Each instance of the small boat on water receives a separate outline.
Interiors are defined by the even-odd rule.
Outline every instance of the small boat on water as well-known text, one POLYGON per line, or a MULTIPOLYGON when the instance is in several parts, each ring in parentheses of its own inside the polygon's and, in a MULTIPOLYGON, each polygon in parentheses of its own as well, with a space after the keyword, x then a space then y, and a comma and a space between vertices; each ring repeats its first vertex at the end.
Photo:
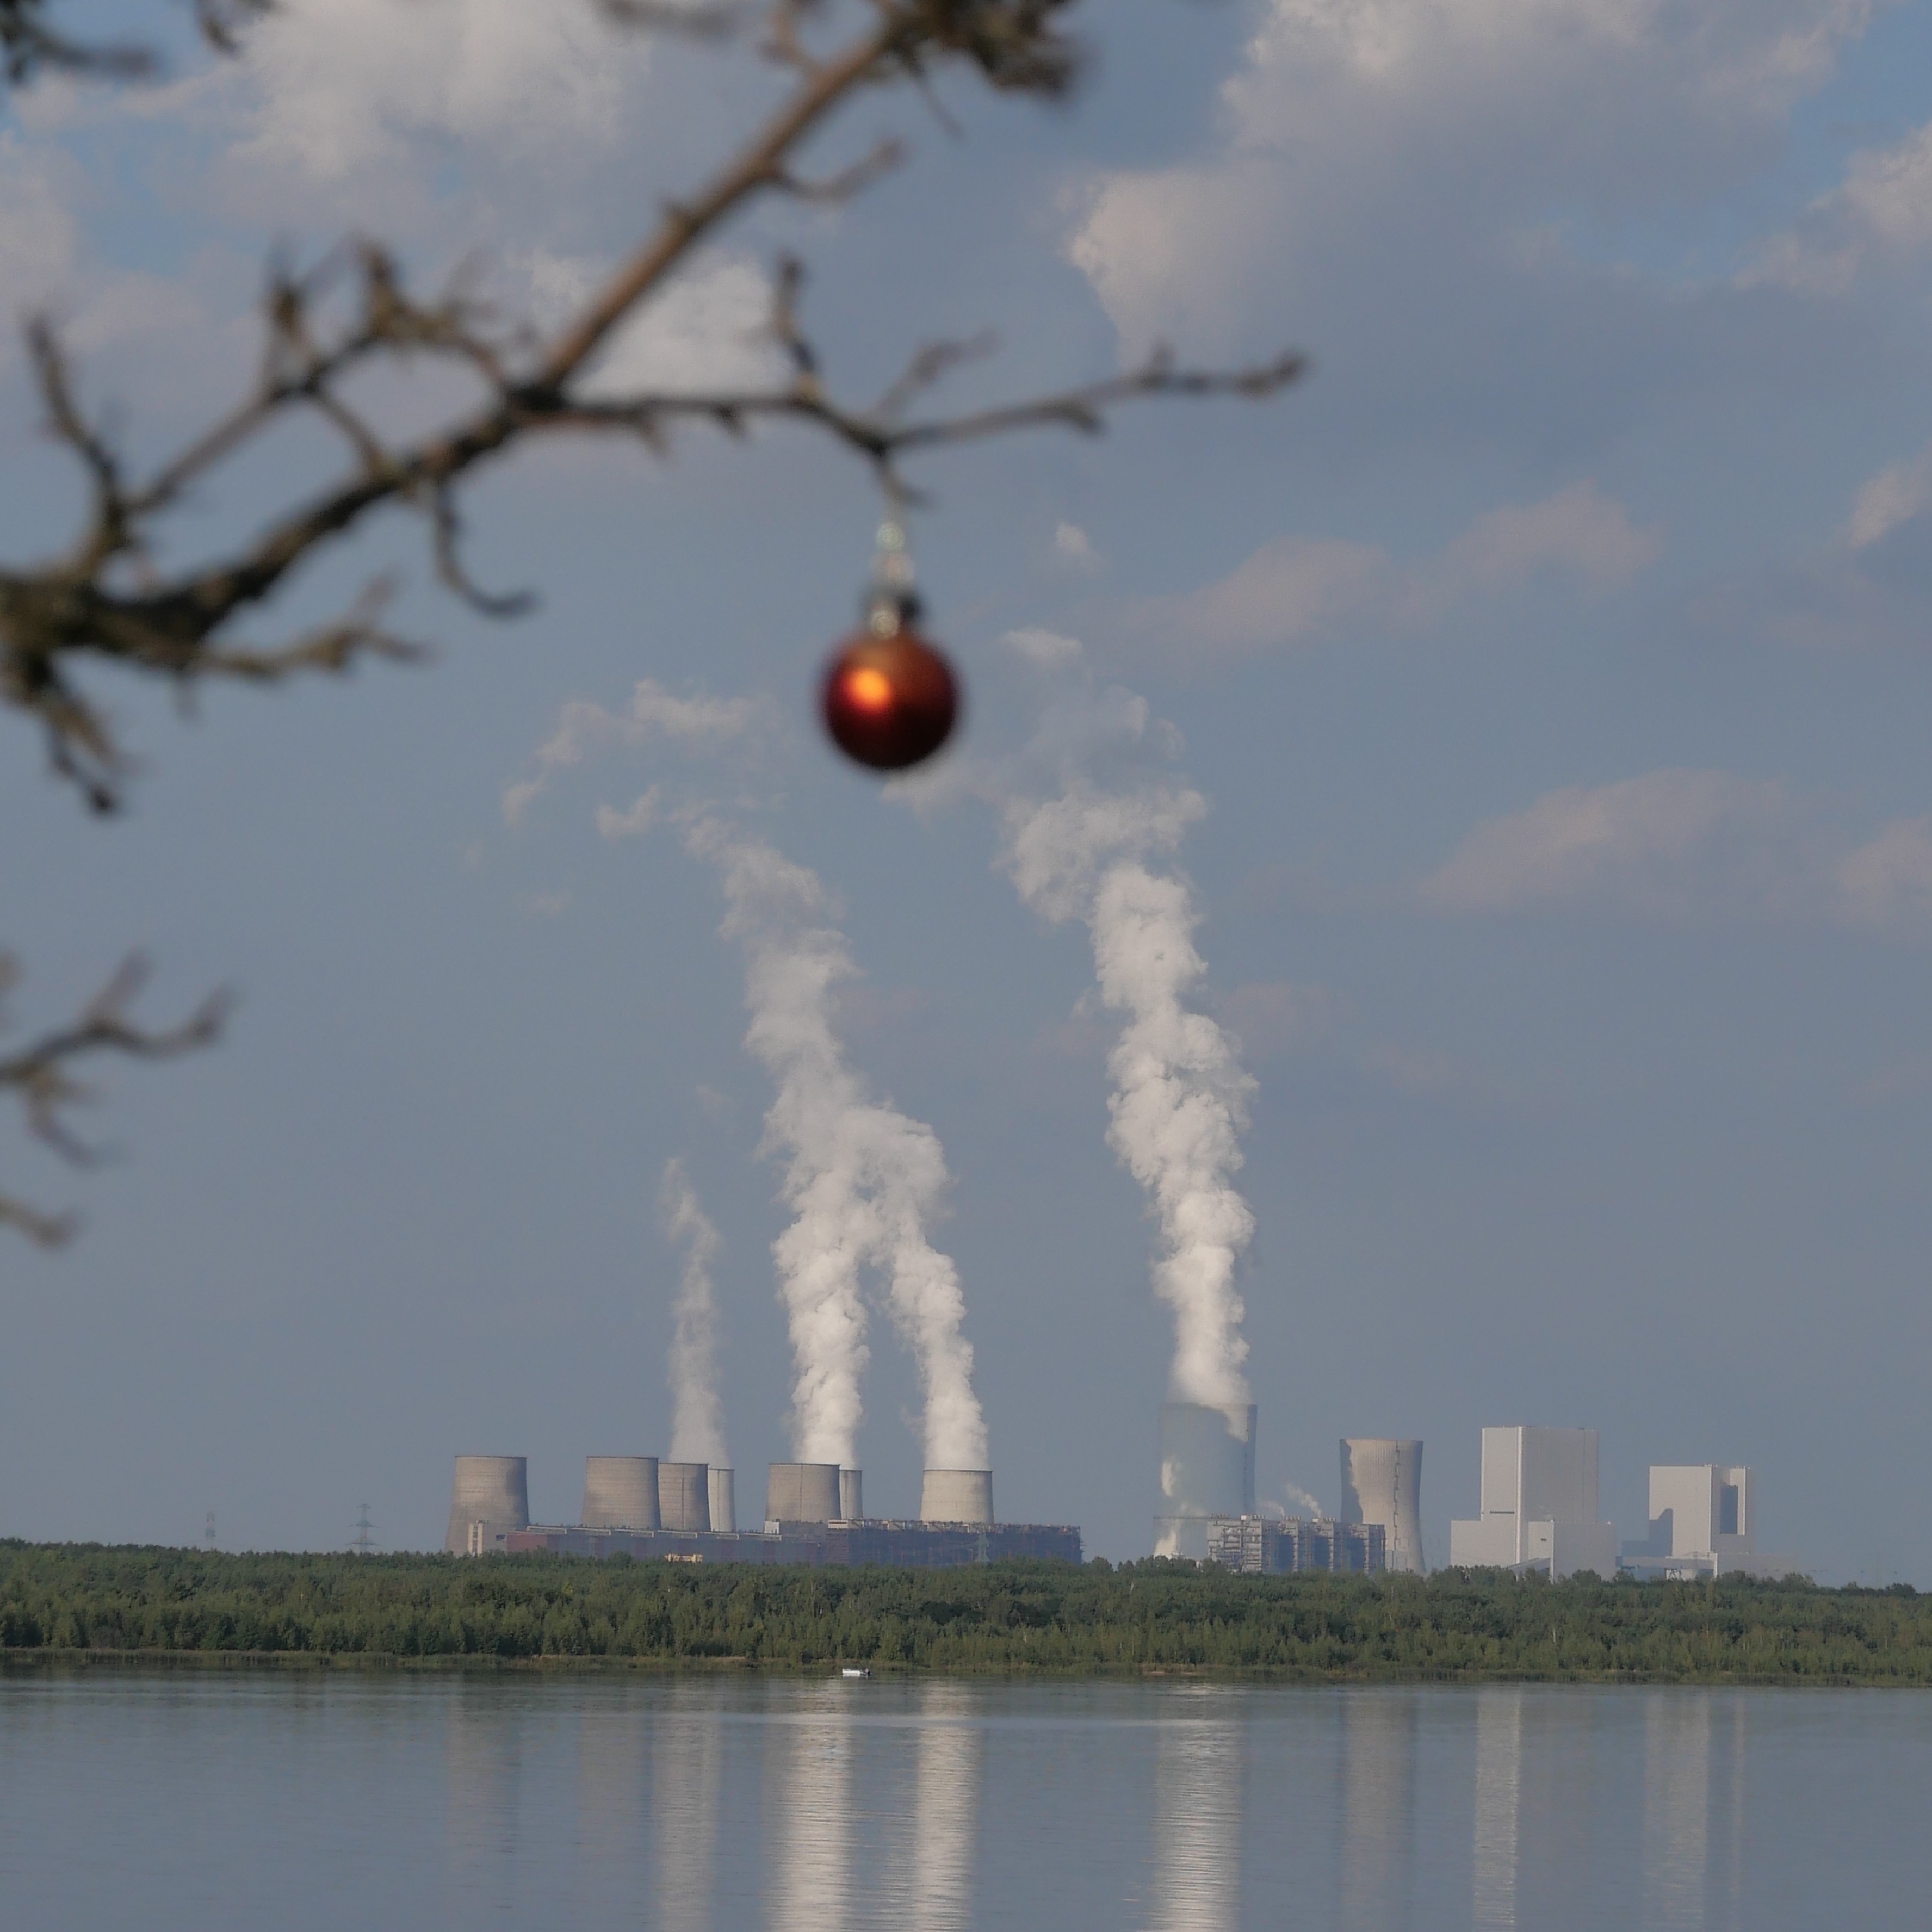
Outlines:
POLYGON ((842 1678, 850 1679, 869 1678, 872 1674, 869 1667, 842 1666, 840 1672, 842 1678))

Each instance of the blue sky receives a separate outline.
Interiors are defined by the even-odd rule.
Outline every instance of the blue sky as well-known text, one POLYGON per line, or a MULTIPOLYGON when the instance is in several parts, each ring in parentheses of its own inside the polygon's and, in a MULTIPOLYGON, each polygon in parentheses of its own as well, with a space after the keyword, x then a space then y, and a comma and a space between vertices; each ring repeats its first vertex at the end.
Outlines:
MULTIPOLYGON (((84 1175, 8 1130, 8 1178, 86 1208, 84 1238, 58 1256, 0 1253, 6 1534, 323 1546, 346 1540, 356 1504, 398 1546, 433 1543, 463 1448, 532 1456, 532 1504, 574 1514, 585 1453, 668 1442, 676 1257, 657 1225, 659 1176, 682 1159, 721 1236, 722 1395, 748 1500, 785 1452, 790 1370, 770 1247, 787 1220, 712 872, 669 830, 607 837, 597 808, 726 798, 842 904, 862 978, 840 996, 850 1062, 910 1118, 931 1124, 954 1178, 936 1240, 958 1261, 1002 1515, 1079 1522, 1100 1553, 1146 1548, 1171 1324, 1148 1282, 1156 1229, 1105 1137, 1114 1022, 1084 940, 1023 905, 988 799, 1046 710, 1136 693, 1149 707, 1143 765, 1208 802, 1177 859, 1201 918, 1197 1006, 1238 1038, 1256 1082, 1239 1180, 1257 1230, 1240 1281, 1265 1494, 1336 1501, 1335 1438, 1420 1436, 1432 1555, 1472 1513, 1486 1423, 1582 1423, 1602 1432, 1605 1514, 1638 1532, 1648 1461, 1718 1460, 1760 1472, 1764 1539, 1828 1575, 1932 1576, 1923 1510, 1894 1500, 1932 1452, 1932 14, 1842 0, 1295 0, 1081 9, 1089 84, 1066 109, 940 86, 956 136, 912 98, 867 98, 820 139, 830 166, 896 131, 911 165, 848 208, 764 208, 616 347, 605 380, 674 382, 769 366, 754 338, 776 254, 803 251, 832 380, 861 398, 934 336, 994 328, 1001 350, 945 392, 962 404, 1102 374, 1158 338, 1232 362, 1305 347, 1306 384, 1267 406, 1152 404, 1122 414, 1103 441, 1042 435, 922 461, 922 576, 971 694, 960 752, 919 803, 886 796, 820 743, 808 712, 814 667, 851 620, 878 507, 866 476, 802 434, 682 436, 668 460, 614 447, 532 451, 480 482, 470 497, 477 574, 542 593, 534 616, 491 625, 435 592, 418 533, 400 519, 310 572, 259 634, 336 608, 392 567, 435 665, 274 692, 207 691, 194 716, 122 679, 97 686, 142 763, 124 818, 90 821, 17 719, 1 759, 5 937, 29 972, 16 1029, 50 1019, 137 943, 153 953, 160 1015, 218 982, 244 1002, 220 1051, 162 1070, 107 1070, 93 1127, 120 1157, 84 1175), (504 793, 538 771, 566 704, 619 713, 643 678, 664 692, 752 701, 763 722, 750 758, 708 757, 662 732, 614 740, 506 821, 504 793), (1078 642, 1043 671, 1010 634, 1078 642)), ((474 254, 506 304, 542 320, 636 235, 659 199, 700 177, 777 84, 753 62, 611 35, 572 0, 338 0, 298 4, 216 68, 184 45, 165 86, 135 94, 41 85, 0 117, 0 284, 15 312, 47 302, 85 356, 86 388, 140 450, 164 447, 242 379, 253 351, 248 303, 276 243, 386 236, 426 284, 474 254)), ((0 526, 10 562, 62 540, 81 499, 0 346, 0 526)), ((910 1510, 920 1466, 913 1370, 875 1316, 860 1442, 875 1510, 910 1510)), ((172 554, 245 531, 264 504, 329 473, 318 434, 266 448, 195 506, 172 554)), ((416 379, 382 392, 400 424, 451 401, 416 379)))

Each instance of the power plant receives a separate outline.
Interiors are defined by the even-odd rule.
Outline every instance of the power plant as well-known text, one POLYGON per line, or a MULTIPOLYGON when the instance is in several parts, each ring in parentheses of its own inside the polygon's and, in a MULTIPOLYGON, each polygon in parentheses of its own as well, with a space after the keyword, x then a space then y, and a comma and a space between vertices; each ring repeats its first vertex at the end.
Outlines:
POLYGON ((1420 1440, 1354 1438, 1340 1440, 1341 1522, 1345 1524, 1378 1526, 1384 1533, 1386 1568, 1391 1571, 1420 1574, 1425 1571, 1420 1502, 1423 1444, 1420 1440))
POLYGON ((1161 1510, 1154 1520, 1154 1554, 1203 1561, 1208 1557, 1208 1527, 1212 1519, 1252 1517, 1256 1514, 1255 1404, 1221 1406, 1168 1402, 1159 1410, 1161 1510))
POLYGON ((530 1524, 525 1457, 458 1456, 446 1550, 473 1556, 547 1552, 605 1558, 621 1554, 644 1559, 939 1568, 1018 1556, 1080 1562, 1082 1534, 1074 1526, 995 1523, 989 1470, 928 1470, 922 1474, 921 1517, 912 1520, 866 1518, 862 1514, 862 1471, 830 1463, 775 1462, 770 1466, 763 1530, 742 1533, 736 1529, 734 1471, 643 1456, 587 1456, 580 1522, 569 1526, 530 1524))

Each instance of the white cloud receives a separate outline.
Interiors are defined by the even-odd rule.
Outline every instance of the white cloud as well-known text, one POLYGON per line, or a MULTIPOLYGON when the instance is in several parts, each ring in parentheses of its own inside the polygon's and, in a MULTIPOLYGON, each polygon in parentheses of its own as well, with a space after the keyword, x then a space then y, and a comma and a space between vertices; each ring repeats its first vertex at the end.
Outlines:
POLYGON ((1087 532, 1078 525, 1063 520, 1058 524, 1052 543, 1056 557, 1078 571, 1094 574, 1105 568, 1105 560, 1090 542, 1087 532))
MULTIPOLYGON (((772 334, 772 290, 762 266, 746 256, 720 253, 705 256, 644 306, 614 333, 581 387, 586 395, 620 395, 648 389, 692 392, 720 388, 766 388, 782 386, 788 375, 784 357, 772 334)), ((613 265, 538 249, 511 256, 506 267, 527 286, 532 318, 545 331, 556 328, 584 305, 602 284, 613 265)))
POLYGON ((1896 262, 1924 254, 1932 244, 1932 124, 1927 124, 1888 148, 1862 151, 1850 158, 1840 186, 1815 202, 1794 228, 1770 239, 1739 280, 1746 286, 1770 284, 1825 296, 1844 295, 1870 262, 1896 262))
POLYGON ((1078 640, 1044 628, 1024 628, 1008 631, 1000 642, 1037 670, 1056 670, 1072 664, 1082 656, 1082 647, 1078 640))
POLYGON ((595 820, 598 832, 608 841, 645 835, 658 816, 658 788, 654 786, 638 797, 627 809, 621 812, 607 805, 598 807, 595 820))
POLYGON ((1329 342, 1348 320, 1404 343, 1425 340, 1462 301, 1490 317, 1536 296, 1546 264, 1504 265, 1513 240, 1581 208, 1622 216, 1646 204, 1667 212, 1723 188, 1772 151, 1793 102, 1828 78, 1839 48, 1863 29, 1867 0, 1705 0, 1690 8, 1658 0, 1274 0, 1225 91, 1224 132, 1215 152, 1168 167, 1100 175, 1076 201, 1068 256, 1089 278, 1132 356, 1163 336, 1216 346, 1252 339, 1250 325, 1266 314, 1316 320, 1336 319, 1329 342))
POLYGON ((1541 502, 1486 512, 1437 554, 1406 567, 1381 548, 1329 538, 1281 537, 1263 546, 1221 581, 1182 596, 1146 600, 1136 608, 1136 622, 1176 639, 1182 649, 1208 656, 1288 646, 1355 623, 1412 628, 1433 621, 1470 597, 1507 592, 1549 572, 1578 577, 1592 590, 1610 589, 1648 566, 1662 548, 1660 533, 1634 526, 1624 508, 1586 481, 1571 484, 1541 502))
POLYGON ((680 696, 649 676, 638 682, 626 706, 614 712, 588 700, 572 700, 562 707, 557 727, 535 753, 536 772, 505 788, 501 806, 506 825, 517 826, 555 772, 580 764, 588 757, 603 751, 667 740, 699 751, 712 750, 750 733, 760 721, 765 707, 757 698, 721 699, 698 693, 680 696))
POLYGON ((330 184, 392 171, 416 148, 455 143, 524 158, 614 136, 624 88, 647 58, 636 38, 614 34, 577 0, 286 0, 249 34, 239 77, 253 98, 236 158, 244 166, 290 171, 314 182, 330 184))
POLYGON ((1574 787, 1547 794, 1522 812, 1480 824, 1418 890, 1423 902, 1440 912, 1468 914, 1564 907, 1670 921, 1702 915, 1806 920, 1879 931, 1924 928, 1932 921, 1932 819, 1894 820, 1862 842, 1833 830, 1814 802, 1796 797, 1775 782, 1749 781, 1722 771, 1666 770, 1600 787, 1574 787))
POLYGON ((1932 444, 1912 458, 1888 466, 1868 480, 1858 491, 1846 532, 1846 542, 1854 551, 1874 544, 1932 508, 1932 444))

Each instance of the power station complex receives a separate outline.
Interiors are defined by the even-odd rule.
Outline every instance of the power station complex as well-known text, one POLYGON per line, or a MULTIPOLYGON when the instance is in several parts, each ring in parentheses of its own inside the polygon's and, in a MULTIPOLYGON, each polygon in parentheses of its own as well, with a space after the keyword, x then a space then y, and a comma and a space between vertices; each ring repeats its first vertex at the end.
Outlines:
MULTIPOLYGON (((861 1469, 827 1463, 771 1463, 760 1528, 737 1528, 734 1470, 643 1456, 588 1456, 580 1522, 559 1526, 530 1522, 526 1459, 520 1456, 458 1456, 445 1549, 458 1555, 548 1552, 592 1556, 816 1565, 944 1568, 1020 1556, 1078 1563, 1083 1548, 1077 1526, 996 1522, 988 1470, 925 1470, 919 1518, 868 1518, 861 1469)), ((1795 1560, 1758 1552, 1753 1472, 1737 1465, 1652 1466, 1646 1537, 1618 1546, 1614 1526, 1599 1520, 1597 1431, 1519 1425, 1482 1430, 1479 1516, 1451 1523, 1449 1563, 1564 1577, 1582 1570, 1688 1580, 1732 1572, 1779 1576, 1797 1570, 1795 1560)), ((1168 1402, 1160 1409, 1161 1513, 1154 1519, 1154 1553, 1257 1574, 1424 1572, 1420 1493, 1424 1443, 1416 1439, 1347 1438, 1340 1442, 1341 1509, 1336 1517, 1292 1516, 1256 1502, 1256 1406, 1168 1402)))
POLYGON ((571 1526, 540 1526, 530 1523, 525 1456, 458 1455, 445 1550, 459 1556, 547 1552, 592 1556, 739 1562, 940 1568, 1019 1556, 1079 1562, 1082 1538, 1077 1526, 994 1522, 990 1471, 926 1470, 918 1520, 868 1519, 863 1512, 862 1470, 830 1464, 776 1462, 769 1466, 765 1514, 759 1531, 736 1528, 734 1471, 644 1456, 592 1456, 586 1459, 581 1522, 571 1526))

